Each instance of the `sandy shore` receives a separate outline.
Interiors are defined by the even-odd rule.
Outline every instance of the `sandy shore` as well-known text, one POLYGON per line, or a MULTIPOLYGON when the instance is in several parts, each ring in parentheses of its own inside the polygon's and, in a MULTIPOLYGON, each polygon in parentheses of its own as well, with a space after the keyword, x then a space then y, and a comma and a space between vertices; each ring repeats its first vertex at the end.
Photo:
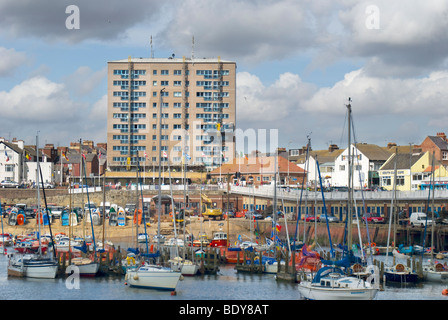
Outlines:
MULTIPOLYGON (((193 234, 196 238, 200 232, 205 232, 210 240, 214 232, 221 231, 225 232, 229 231, 231 243, 235 242, 240 234, 246 240, 250 238, 250 232, 247 227, 248 225, 247 220, 243 218, 230 219, 228 224, 226 220, 216 221, 203 221, 197 217, 187 218, 187 222, 185 226, 185 234, 193 234)), ((136 229, 136 225, 131 222, 133 221, 127 218, 126 226, 116 226, 112 227, 108 225, 108 219, 104 225, 94 226, 94 233, 96 241, 101 241, 104 234, 104 239, 122 245, 130 245, 135 244, 136 234, 145 232, 145 227, 142 223, 136 229)), ((77 226, 73 226, 71 232, 68 226, 61 226, 61 220, 55 219, 51 226, 51 231, 53 235, 60 233, 71 234, 75 236, 84 236, 92 234, 92 228, 89 222, 84 224, 82 220, 77 226)), ((3 232, 14 235, 24 235, 33 232, 38 231, 38 226, 35 219, 30 219, 23 225, 11 226, 7 224, 7 219, 3 219, 3 232)), ((167 239, 175 236, 173 223, 168 221, 168 217, 161 220, 160 227, 161 232, 167 239)), ((158 230, 158 225, 157 221, 151 221, 146 227, 146 231, 151 237, 157 234, 158 230)), ((49 226, 41 226, 41 234, 50 234, 49 226)), ((182 226, 179 230, 177 225, 176 233, 183 236, 184 227, 182 226)))

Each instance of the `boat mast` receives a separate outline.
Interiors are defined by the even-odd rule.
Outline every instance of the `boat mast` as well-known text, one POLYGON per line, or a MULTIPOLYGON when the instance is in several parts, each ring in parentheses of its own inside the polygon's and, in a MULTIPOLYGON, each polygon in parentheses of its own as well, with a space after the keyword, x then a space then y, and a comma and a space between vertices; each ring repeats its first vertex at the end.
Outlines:
MULTIPOLYGON (((42 255, 41 240, 41 220, 43 224, 43 215, 41 211, 40 189, 39 172, 39 149, 38 134, 36 137, 36 152, 37 160, 36 173, 37 193, 37 209, 38 215, 40 214, 39 218, 38 219, 38 229, 39 233, 38 237, 39 245, 39 255, 42 255)), ((48 219, 50 219, 49 216, 48 219)))
POLYGON ((163 93, 165 89, 166 88, 162 88, 160 91, 160 96, 159 117, 159 153, 158 174, 159 183, 158 194, 158 226, 157 237, 158 239, 157 244, 157 248, 159 251, 160 243, 160 229, 161 209, 161 184, 162 186, 161 179, 161 168, 162 150, 161 152, 162 147, 161 143, 162 135, 162 113, 163 93))
POLYGON ((348 105, 346 105, 348 113, 348 250, 351 250, 352 244, 352 235, 351 237, 352 231, 351 221, 352 219, 352 183, 352 173, 351 138, 351 98, 349 97, 348 101, 349 101, 348 105))

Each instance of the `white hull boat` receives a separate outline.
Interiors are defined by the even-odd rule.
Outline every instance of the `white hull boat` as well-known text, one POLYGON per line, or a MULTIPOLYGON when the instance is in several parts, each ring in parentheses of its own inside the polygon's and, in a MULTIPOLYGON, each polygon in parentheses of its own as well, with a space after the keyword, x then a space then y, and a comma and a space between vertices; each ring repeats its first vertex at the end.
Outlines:
POLYGON ((135 287, 155 289, 166 290, 175 290, 178 282, 182 276, 180 272, 173 271, 169 268, 167 268, 155 265, 145 265, 135 269, 128 269, 126 273, 125 280, 129 285, 135 287))
POLYGON ((334 268, 329 267, 325 267, 320 269, 312 281, 303 281, 298 284, 298 289, 303 298, 310 300, 373 300, 380 289, 375 285, 373 285, 369 282, 356 277, 346 276, 341 272, 334 268))
POLYGON ((25 256, 21 256, 14 259, 11 258, 9 263, 8 270, 8 275, 14 276, 34 278, 55 279, 57 274, 58 268, 57 261, 49 258, 39 257, 35 257, 27 255, 25 256))
POLYGON ((79 273, 79 275, 84 276, 94 276, 98 273, 99 267, 99 263, 93 261, 87 258, 74 258, 71 260, 71 264, 66 270, 66 274, 71 274, 72 271, 79 273))
POLYGON ((439 264, 433 265, 423 266, 423 273, 425 280, 435 282, 448 282, 448 270, 441 263, 437 263, 439 264))

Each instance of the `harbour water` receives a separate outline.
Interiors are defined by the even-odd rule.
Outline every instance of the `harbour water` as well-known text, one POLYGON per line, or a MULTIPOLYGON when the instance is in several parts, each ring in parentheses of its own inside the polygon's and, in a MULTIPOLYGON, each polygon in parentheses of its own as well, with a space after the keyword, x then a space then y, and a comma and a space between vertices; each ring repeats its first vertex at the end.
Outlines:
MULTIPOLYGON (((282 300, 295 301, 303 300, 297 289, 297 284, 276 280, 274 274, 256 274, 238 273, 232 265, 222 265, 219 272, 215 275, 204 275, 192 277, 184 277, 183 281, 179 282, 175 296, 170 292, 146 289, 133 288, 125 285, 124 277, 118 276, 110 276, 91 278, 80 278, 78 284, 66 277, 59 277, 55 279, 12 278, 7 276, 7 269, 8 257, 1 255, 0 260, 0 299, 5 300, 129 300, 208 301, 226 300, 233 301, 267 301, 282 300)), ((442 295, 442 290, 448 288, 448 282, 442 283, 434 283, 422 281, 416 284, 383 285, 383 290, 377 294, 376 300, 448 300, 448 296, 442 295)))

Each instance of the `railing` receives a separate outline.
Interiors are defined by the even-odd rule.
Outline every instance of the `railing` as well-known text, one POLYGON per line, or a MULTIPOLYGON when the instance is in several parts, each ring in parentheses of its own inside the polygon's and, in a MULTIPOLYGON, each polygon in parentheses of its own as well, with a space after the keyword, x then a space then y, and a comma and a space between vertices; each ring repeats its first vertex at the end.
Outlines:
MULTIPOLYGON (((322 194, 319 190, 318 192, 293 189, 288 190, 283 188, 277 188, 277 199, 294 200, 300 199, 301 194, 303 199, 322 201, 322 194)), ((252 196, 267 198, 273 198, 274 194, 274 186, 269 186, 255 187, 231 186, 231 193, 252 196)), ((353 199, 359 201, 363 199, 367 201, 372 200, 381 200, 383 201, 392 200, 393 195, 393 191, 355 191, 353 194, 353 199)), ((396 200, 427 200, 429 195, 428 191, 396 191, 397 196, 396 200)), ((324 192, 325 201, 326 200, 346 201, 348 197, 348 192, 335 191, 331 192, 324 192)), ((434 197, 435 200, 448 200, 448 190, 435 190, 434 197)), ((432 192, 429 199, 432 200, 432 192)))

